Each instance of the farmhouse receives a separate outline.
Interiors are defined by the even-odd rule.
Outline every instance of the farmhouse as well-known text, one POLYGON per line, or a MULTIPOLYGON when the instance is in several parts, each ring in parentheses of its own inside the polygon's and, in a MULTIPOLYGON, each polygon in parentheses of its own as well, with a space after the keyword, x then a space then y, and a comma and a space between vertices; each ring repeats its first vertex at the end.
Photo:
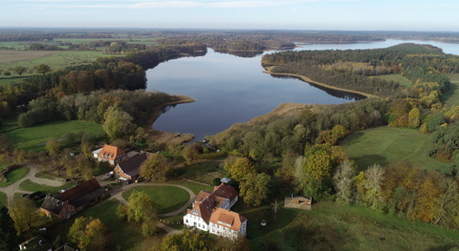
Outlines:
POLYGON ((132 151, 134 152, 129 152, 116 166, 114 170, 114 171, 118 177, 122 180, 135 180, 139 177, 140 169, 140 168, 143 163, 147 158, 147 153, 141 152, 136 152, 132 151))
POLYGON ((119 148, 115 146, 109 145, 104 145, 103 147, 94 151, 93 152, 93 157, 99 161, 102 162, 107 162, 114 166, 121 160, 124 155, 123 151, 119 148))
POLYGON ((93 179, 80 184, 73 188, 66 191, 66 192, 55 195, 47 195, 44 200, 40 209, 41 212, 48 216, 56 216, 61 219, 68 219, 78 212, 91 205, 99 201, 106 196, 106 191, 99 184, 96 179, 93 179))
POLYGON ((214 187, 213 192, 209 192, 201 191, 196 197, 191 209, 187 210, 187 213, 184 217, 184 224, 189 227, 194 227, 203 231, 206 231, 216 235, 228 238, 235 239, 241 236, 246 236, 247 223, 247 219, 237 213, 229 210, 237 202, 238 198, 236 190, 230 185, 222 183, 218 186, 214 187))

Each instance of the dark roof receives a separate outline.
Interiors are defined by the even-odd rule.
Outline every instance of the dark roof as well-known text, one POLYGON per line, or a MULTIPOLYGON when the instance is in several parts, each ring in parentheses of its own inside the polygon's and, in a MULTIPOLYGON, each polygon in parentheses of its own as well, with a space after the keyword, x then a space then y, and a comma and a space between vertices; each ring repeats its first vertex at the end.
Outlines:
POLYGON ((119 163, 118 165, 124 173, 132 177, 138 176, 140 171, 140 167, 147 158, 147 154, 145 153, 140 153, 130 158, 126 158, 119 163))
POLYGON ((57 195, 56 198, 62 201, 69 201, 71 202, 77 200, 86 195, 92 192, 97 190, 101 187, 97 180, 96 179, 92 179, 90 180, 82 183, 70 189, 63 193, 57 195))
POLYGON ((237 192, 233 186, 223 183, 218 186, 214 187, 214 192, 212 193, 220 197, 227 198, 231 200, 232 200, 237 197, 237 192))
POLYGON ((53 196, 47 195, 44 200, 41 206, 41 208, 45 209, 55 214, 59 214, 60 210, 62 209, 63 203, 63 202, 53 196))

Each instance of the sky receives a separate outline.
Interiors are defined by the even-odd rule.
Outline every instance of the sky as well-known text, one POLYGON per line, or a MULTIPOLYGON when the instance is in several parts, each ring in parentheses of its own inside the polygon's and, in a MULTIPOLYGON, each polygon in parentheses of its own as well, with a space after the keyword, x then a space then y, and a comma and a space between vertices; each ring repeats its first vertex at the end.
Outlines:
POLYGON ((246 0, 93 0, 0 0, 0 27, 80 27, 165 28, 255 29, 306 29, 329 30, 405 30, 428 31, 459 31, 459 0, 246 0))

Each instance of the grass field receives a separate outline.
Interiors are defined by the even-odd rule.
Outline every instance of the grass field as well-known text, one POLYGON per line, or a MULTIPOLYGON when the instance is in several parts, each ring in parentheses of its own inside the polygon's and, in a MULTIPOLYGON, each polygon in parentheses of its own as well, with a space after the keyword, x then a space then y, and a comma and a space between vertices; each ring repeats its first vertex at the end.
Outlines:
POLYGON ((149 195, 154 202, 157 206, 159 213, 165 213, 176 210, 184 205, 189 199, 189 194, 184 190, 180 188, 165 185, 165 186, 138 187, 137 187, 123 193, 122 196, 127 200, 130 194, 134 191, 139 191, 144 192, 149 195))
POLYGON ((26 176, 29 171, 29 169, 25 167, 21 167, 21 168, 14 169, 14 170, 9 172, 6 176, 7 180, 6 182, 0 182, 0 187, 5 187, 10 185, 16 182, 26 176))
POLYGON ((451 105, 459 105, 459 74, 450 74, 449 77, 451 81, 451 87, 448 93, 445 94, 445 98, 446 104, 451 105))
POLYGON ((72 133, 85 132, 97 137, 103 137, 105 134, 101 126, 94 122, 82 121, 76 120, 74 121, 64 121, 56 122, 25 128, 18 128, 14 121, 6 123, 1 129, 0 132, 5 132, 7 136, 11 139, 16 148, 32 151, 43 151, 46 143, 49 139, 61 137, 67 133, 72 133))
POLYGON ((189 179, 208 184, 212 184, 212 181, 216 178, 221 178, 224 176, 223 169, 220 165, 221 161, 205 161, 207 162, 202 162, 183 167, 181 170, 183 173, 181 177, 189 179))
MULTIPOLYGON (((100 57, 110 57, 111 55, 104 54, 102 51, 24 51, 4 50, 0 50, 0 69, 7 70, 15 67, 16 66, 23 66, 30 69, 40 64, 47 64, 54 70, 61 69, 70 66, 74 66, 93 62, 100 57)), ((16 73, 10 72, 14 75, 16 73)))
POLYGON ((74 186, 74 184, 68 183, 62 186, 58 187, 49 186, 40 184, 38 184, 28 179, 25 179, 19 186, 19 188, 25 191, 36 192, 38 191, 50 193, 56 193, 63 189, 67 189, 74 186))
POLYGON ((397 82, 403 86, 408 87, 412 85, 412 83, 411 81, 400 74, 389 74, 385 75, 373 76, 373 78, 375 78, 384 79, 384 80, 397 82))
POLYGON ((254 250, 265 250, 270 243, 274 243, 278 248, 277 250, 386 250, 448 250, 454 246, 459 247, 459 232, 424 223, 413 222, 391 215, 387 215, 362 207, 343 206, 332 202, 320 202, 314 206, 312 211, 303 211, 292 209, 281 209, 275 217, 269 207, 248 210, 240 213, 249 219, 248 228, 248 236, 254 250), (268 221, 268 227, 261 227, 260 223, 263 218, 268 221), (300 225, 304 227, 304 231, 297 231, 300 225))
POLYGON ((427 156, 431 145, 431 135, 421 134, 416 129, 380 127, 354 133, 346 138, 341 144, 344 148, 349 157, 356 161, 360 168, 364 169, 373 164, 377 163, 384 165, 393 162, 404 161, 408 161, 417 167, 428 169, 435 169, 441 171, 450 171, 451 164, 440 162, 427 156))
POLYGON ((2 206, 7 206, 7 197, 5 193, 1 192, 0 193, 0 208, 4 207, 2 206))

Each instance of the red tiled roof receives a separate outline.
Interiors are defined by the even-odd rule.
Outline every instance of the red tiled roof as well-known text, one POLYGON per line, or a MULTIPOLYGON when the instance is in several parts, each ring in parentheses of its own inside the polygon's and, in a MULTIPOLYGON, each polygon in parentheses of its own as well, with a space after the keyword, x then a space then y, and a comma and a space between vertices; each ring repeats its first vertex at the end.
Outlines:
POLYGON ((246 220, 246 218, 242 216, 235 212, 231 211, 221 208, 216 208, 212 213, 211 215, 210 222, 224 227, 229 228, 236 231, 240 231, 241 226, 246 220))
POLYGON ((104 145, 104 146, 98 154, 100 158, 106 159, 109 160, 115 160, 120 156, 122 152, 118 147, 109 145, 104 145))

